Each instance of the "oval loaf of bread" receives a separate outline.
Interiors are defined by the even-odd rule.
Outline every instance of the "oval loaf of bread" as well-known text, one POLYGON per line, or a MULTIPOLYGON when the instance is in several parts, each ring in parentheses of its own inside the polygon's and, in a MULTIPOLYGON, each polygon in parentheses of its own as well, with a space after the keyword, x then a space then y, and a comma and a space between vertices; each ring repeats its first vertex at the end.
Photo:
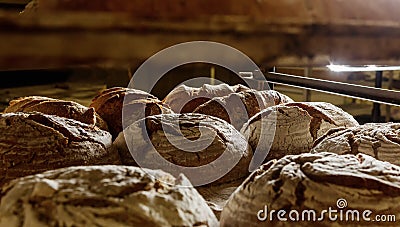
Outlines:
MULTIPOLYGON (((372 221, 376 215, 390 214, 400 216, 400 167, 389 163, 377 160, 365 154, 351 155, 340 155, 325 152, 315 154, 307 153, 306 154, 285 156, 277 161, 270 161, 251 174, 233 194, 224 208, 221 215, 221 226, 237 227, 242 226, 252 227, 262 226, 374 226, 378 224, 372 221), (367 210, 371 212, 366 216, 363 212, 367 210), (362 215, 371 221, 364 219, 362 215)), ((388 226, 396 226, 396 222, 387 222, 388 226)))
POLYGON ((172 111, 154 96, 146 92, 140 90, 129 88, 114 87, 114 88, 107 89, 102 92, 93 99, 89 106, 95 108, 96 112, 106 121, 109 126, 110 132, 112 135, 115 139, 122 130, 124 124, 133 123, 135 121, 150 115, 155 115, 165 113, 172 113, 172 111), (123 109, 125 114, 130 116, 126 118, 124 119, 125 123, 123 124, 123 109))
POLYGON ((310 151, 315 140, 320 136, 330 129, 342 126, 347 127, 358 126, 357 122, 352 116, 341 109, 329 103, 318 102, 298 103, 294 102, 270 107, 257 114, 246 123, 241 130, 242 134, 247 138, 254 152, 256 152, 256 148, 261 152, 269 152, 265 160, 270 160, 276 158, 280 158, 286 155, 293 154, 298 154, 310 151))
POLYGON ((237 93, 233 93, 227 96, 221 97, 216 97, 210 100, 196 108, 193 112, 195 113, 199 113, 217 117, 224 120, 233 125, 236 129, 240 130, 241 128, 249 119, 262 110, 275 105, 286 103, 293 102, 289 97, 278 92, 273 90, 260 91, 254 90, 248 90, 237 93))
POLYGON ((47 226, 101 226, 105 227, 118 226, 151 226, 158 227, 191 226, 218 227, 218 221, 204 200, 183 175, 175 178, 169 174, 159 170, 151 170, 134 167, 108 165, 104 166, 69 167, 17 179, 1 189, 0 218, 0 227, 47 226))
POLYGON ((37 96, 30 96, 26 97, 22 97, 11 101, 8 107, 4 111, 4 113, 27 112, 38 112, 51 115, 73 119, 90 125, 95 125, 101 129, 107 131, 108 129, 106 122, 95 112, 94 108, 89 108, 78 103, 71 101, 67 101, 45 97, 37 96))
POLYGON ((212 177, 212 173, 218 175, 223 178, 210 180, 216 184, 234 181, 238 179, 246 177, 249 173, 248 166, 252 156, 251 150, 243 136, 229 124, 224 121, 214 117, 198 114, 165 114, 161 115, 149 116, 144 119, 138 121, 126 128, 124 132, 120 134, 114 143, 119 149, 122 162, 127 165, 138 165, 137 159, 140 159, 141 165, 143 167, 155 169, 156 168, 162 169, 175 167, 174 165, 181 167, 200 167, 197 172, 183 172, 192 182, 195 186, 205 178, 212 177), (166 164, 159 163, 157 158, 161 158, 168 163, 173 163, 172 167, 166 164), (206 167, 202 167, 214 161, 218 161, 219 164, 213 164, 206 167), (191 173, 195 174, 198 178, 194 177, 191 173), (234 167, 229 170, 230 166, 234 167))
POLYGON ((250 89, 242 85, 238 85, 232 86, 225 84, 214 85, 204 84, 201 88, 197 88, 184 85, 180 85, 173 89, 166 97, 163 101, 176 113, 190 113, 194 111, 197 107, 205 103, 215 97, 221 97, 226 96, 233 93, 242 91, 250 89))
POLYGON ((321 137, 315 142, 312 152, 321 152, 326 151, 341 154, 351 154, 364 153, 383 161, 387 161, 400 166, 400 123, 369 123, 367 124, 349 128, 337 128, 329 130, 326 134, 321 137))
POLYGON ((57 116, 38 113, 8 113, 0 115, 0 185, 1 185, 15 178, 63 167, 82 165, 105 164, 119 164, 120 162, 117 150, 112 145, 111 135, 107 132, 99 129, 92 125, 88 125, 71 119, 63 118, 57 116))

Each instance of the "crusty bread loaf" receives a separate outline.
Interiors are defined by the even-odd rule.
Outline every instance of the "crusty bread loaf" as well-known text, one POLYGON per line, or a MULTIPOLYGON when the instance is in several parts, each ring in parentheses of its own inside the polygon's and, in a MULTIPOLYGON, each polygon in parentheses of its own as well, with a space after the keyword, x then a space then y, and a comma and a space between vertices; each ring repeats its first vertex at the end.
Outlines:
POLYGON ((330 129, 342 126, 345 127, 352 127, 358 125, 357 121, 349 114, 332 104, 319 102, 307 102, 305 103, 289 103, 270 107, 257 114, 246 123, 241 130, 249 142, 254 152, 256 148, 261 152, 269 152, 266 160, 282 157, 289 154, 298 154, 310 151, 315 140, 320 136, 330 129))
POLYGON ((240 130, 242 127, 249 119, 262 110, 275 105, 286 103, 293 102, 289 97, 278 92, 273 90, 263 91, 251 90, 248 90, 237 93, 233 93, 227 96, 214 98, 199 106, 192 112, 199 113, 217 117, 226 121, 232 124, 236 129, 240 130))
POLYGON ((51 226, 146 226, 162 227, 183 226, 205 226, 214 227, 218 226, 218 222, 212 212, 203 199, 182 174, 178 179, 160 170, 151 170, 132 167, 107 165, 107 166, 68 167, 18 179, 3 187, 1 192, 0 215, 0 227, 17 227, 28 226, 32 227, 51 226))
POLYGON ((146 116, 172 112, 170 109, 154 96, 146 92, 140 90, 128 88, 115 87, 113 88, 107 89, 102 92, 93 99, 90 107, 95 108, 96 112, 106 121, 109 126, 109 130, 113 137, 116 138, 123 128, 122 117, 124 108, 125 114, 129 114, 129 122, 125 122, 125 124, 138 120, 146 116))
POLYGON ((161 115, 149 116, 144 119, 138 121, 126 128, 124 132, 120 134, 114 143, 119 149, 122 162, 127 165, 137 165, 137 159, 140 158, 141 166, 154 169, 159 168, 174 174, 173 170, 178 172, 183 170, 176 170, 174 166, 164 166, 165 163, 160 163, 157 158, 161 158, 165 161, 181 167, 200 167, 197 172, 184 172, 195 186, 203 185, 202 180, 207 181, 207 183, 225 183, 246 177, 249 173, 248 166, 251 159, 252 152, 245 139, 240 133, 229 124, 224 121, 214 117, 198 114, 165 114, 161 115), (213 162, 215 162, 207 167, 201 167, 213 162), (219 178, 214 178, 217 174, 219 178), (131 156, 134 154, 135 159, 131 156))
POLYGON ((14 178, 20 177, 62 167, 80 165, 107 164, 116 164, 120 163, 117 150, 112 147, 111 135, 107 132, 99 129, 93 125, 89 125, 70 119, 62 118, 57 116, 38 113, 8 113, 0 115, 0 161, 0 185, 14 178))
MULTIPOLYGON (((234 193, 222 211, 220 222, 222 227, 228 226, 232 227, 243 226, 251 227, 256 226, 376 226, 378 222, 374 222, 375 215, 390 214, 400 216, 400 167, 391 164, 386 162, 382 162, 364 154, 354 155, 340 155, 323 152, 325 153, 312 154, 308 153, 299 155, 287 156, 277 161, 270 161, 251 174, 234 193), (363 219, 362 213, 367 210, 371 210, 371 214, 363 216, 371 219, 370 223, 363 219), (359 211, 359 221, 349 213, 349 211, 359 211), (287 221, 278 221, 278 211, 282 219, 286 217, 287 221), (335 220, 330 220, 329 215, 338 218, 335 220), (334 212, 330 214, 327 213, 330 208, 334 212), (283 216, 281 210, 286 210, 283 216), (315 211, 315 216, 310 212, 315 211), (324 219, 318 219, 323 215, 324 219), (271 215, 272 210, 276 211, 271 215), (295 212, 299 213, 298 217, 295 212)), ((382 222, 384 226, 396 226, 395 222, 382 222)))
POLYGON ((211 99, 215 97, 219 97, 226 96, 233 93, 247 90, 250 89, 242 85, 238 85, 232 86, 225 84, 213 85, 205 84, 199 88, 191 87, 184 85, 180 85, 175 88, 167 95, 163 101, 176 113, 190 113, 194 111, 197 107, 205 103, 211 99))
POLYGON ((94 108, 89 108, 82 105, 78 103, 71 101, 67 101, 45 97, 37 96, 29 96, 27 97, 23 97, 10 101, 9 105, 4 111, 4 113, 27 112, 38 112, 51 115, 73 119, 87 124, 94 125, 98 127, 103 130, 108 130, 106 122, 95 112, 94 108))
POLYGON ((325 151, 340 154, 351 154, 364 153, 383 161, 387 161, 400 166, 400 123, 371 123, 350 128, 336 128, 330 130, 316 141, 311 152, 321 152, 325 151))

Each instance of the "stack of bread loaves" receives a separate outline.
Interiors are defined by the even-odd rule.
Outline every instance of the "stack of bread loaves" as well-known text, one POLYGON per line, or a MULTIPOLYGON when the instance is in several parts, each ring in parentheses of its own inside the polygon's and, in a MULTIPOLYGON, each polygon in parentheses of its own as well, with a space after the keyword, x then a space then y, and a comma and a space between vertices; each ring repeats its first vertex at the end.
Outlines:
MULTIPOLYGON (((373 212, 400 215, 397 203, 400 199, 400 168, 382 160, 398 164, 399 125, 395 123, 358 125, 352 116, 332 104, 319 102, 295 102, 288 97, 276 91, 258 91, 239 85, 204 85, 198 88, 181 85, 176 88, 162 101, 146 92, 130 88, 111 88, 103 91, 95 97, 89 108, 73 102, 43 97, 31 96, 13 100, 0 118, 0 226, 219 226, 262 226, 289 226, 293 224, 309 226, 311 222, 281 222, 272 216, 265 218, 270 209, 287 211, 294 210, 320 210, 334 206, 339 199, 347 199, 349 209, 368 209, 373 212)), ((317 226, 327 226, 332 223, 322 219, 317 226)), ((340 226, 346 224, 342 219, 334 223, 340 226)), ((359 225, 367 225, 371 223, 361 221, 359 225)), ((346 207, 338 207, 345 213, 346 207)))

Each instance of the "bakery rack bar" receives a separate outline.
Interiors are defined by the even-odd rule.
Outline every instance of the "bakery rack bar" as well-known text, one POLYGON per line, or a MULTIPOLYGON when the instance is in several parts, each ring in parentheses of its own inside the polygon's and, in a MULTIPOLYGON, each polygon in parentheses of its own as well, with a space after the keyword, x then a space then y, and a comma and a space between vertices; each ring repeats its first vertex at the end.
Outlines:
POLYGON ((264 74, 266 78, 269 83, 278 84, 297 87, 305 89, 313 90, 323 92, 360 99, 377 103, 400 106, 400 92, 398 91, 359 85, 333 81, 305 77, 285 74, 273 72, 268 72, 264 74))

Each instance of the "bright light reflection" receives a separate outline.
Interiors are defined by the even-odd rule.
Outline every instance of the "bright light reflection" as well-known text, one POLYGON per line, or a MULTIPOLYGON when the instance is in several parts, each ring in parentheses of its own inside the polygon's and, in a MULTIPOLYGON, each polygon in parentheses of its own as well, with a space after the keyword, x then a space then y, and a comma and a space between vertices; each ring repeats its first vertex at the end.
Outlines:
POLYGON ((373 65, 357 66, 337 65, 331 64, 326 66, 332 71, 335 72, 363 72, 382 71, 387 71, 400 70, 400 66, 379 66, 373 65))

